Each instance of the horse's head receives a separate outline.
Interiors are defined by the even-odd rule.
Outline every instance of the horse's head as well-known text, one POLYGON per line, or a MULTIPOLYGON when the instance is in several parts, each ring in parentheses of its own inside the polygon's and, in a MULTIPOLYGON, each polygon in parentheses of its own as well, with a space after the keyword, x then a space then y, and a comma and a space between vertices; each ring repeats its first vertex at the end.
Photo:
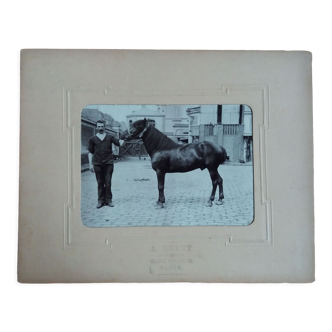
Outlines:
POLYGON ((137 139, 141 138, 147 128, 148 124, 146 118, 143 119, 145 120, 138 120, 133 123, 132 124, 130 128, 126 130, 121 134, 120 139, 125 140, 137 139))

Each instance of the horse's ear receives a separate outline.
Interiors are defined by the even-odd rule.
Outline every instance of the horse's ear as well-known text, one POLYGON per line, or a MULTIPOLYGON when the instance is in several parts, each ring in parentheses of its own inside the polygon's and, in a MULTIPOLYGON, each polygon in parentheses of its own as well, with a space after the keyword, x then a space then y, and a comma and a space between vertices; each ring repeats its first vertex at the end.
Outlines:
POLYGON ((143 123, 145 127, 146 124, 146 118, 144 118, 143 123))

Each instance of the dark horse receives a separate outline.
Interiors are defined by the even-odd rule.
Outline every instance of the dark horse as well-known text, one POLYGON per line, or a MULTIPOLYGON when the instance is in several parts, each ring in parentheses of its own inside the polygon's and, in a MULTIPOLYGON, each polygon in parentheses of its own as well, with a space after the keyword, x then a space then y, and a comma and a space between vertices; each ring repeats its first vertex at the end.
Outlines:
POLYGON ((126 140, 141 138, 147 151, 151 158, 152 168, 156 171, 158 182, 159 198, 157 202, 162 208, 165 202, 164 189, 165 173, 188 172, 199 168, 202 170, 208 168, 212 182, 212 191, 207 204, 211 207, 214 200, 217 186, 219 186, 219 198, 215 204, 221 205, 224 198, 223 187, 223 181, 218 172, 218 166, 226 161, 226 150, 222 147, 214 143, 207 141, 182 145, 176 143, 158 130, 145 119, 136 121, 133 123, 129 131, 127 130, 121 135, 121 139, 126 140))

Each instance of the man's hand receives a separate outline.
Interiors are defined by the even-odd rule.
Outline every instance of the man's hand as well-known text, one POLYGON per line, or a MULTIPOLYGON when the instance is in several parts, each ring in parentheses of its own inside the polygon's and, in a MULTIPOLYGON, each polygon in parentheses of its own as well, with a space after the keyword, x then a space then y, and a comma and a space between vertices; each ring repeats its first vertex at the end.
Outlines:
POLYGON ((94 171, 93 160, 93 155, 89 150, 88 154, 89 168, 89 169, 92 173, 96 172, 94 171))
POLYGON ((121 147, 124 143, 124 140, 121 140, 120 138, 119 143, 121 147))

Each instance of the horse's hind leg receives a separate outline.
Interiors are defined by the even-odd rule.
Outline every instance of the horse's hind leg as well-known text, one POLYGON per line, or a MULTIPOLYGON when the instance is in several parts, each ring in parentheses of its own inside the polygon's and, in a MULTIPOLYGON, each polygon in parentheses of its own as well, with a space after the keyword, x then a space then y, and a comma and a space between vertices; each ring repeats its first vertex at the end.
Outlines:
POLYGON ((217 171, 209 169, 209 171, 212 183, 212 190, 211 194, 207 203, 207 206, 211 207, 213 202, 215 198, 215 195, 218 183, 218 175, 219 175, 217 171))
POLYGON ((220 176, 217 170, 212 169, 209 169, 209 171, 212 183, 212 191, 209 199, 207 203, 207 206, 212 206, 212 202, 214 201, 216 191, 218 185, 219 187, 219 198, 216 202, 217 205, 221 205, 222 203, 222 199, 224 199, 223 188, 223 180, 220 176))
POLYGON ((217 205, 222 205, 223 203, 224 196, 223 189, 223 180, 217 171, 218 176, 218 180, 219 192, 219 198, 216 202, 217 205))

